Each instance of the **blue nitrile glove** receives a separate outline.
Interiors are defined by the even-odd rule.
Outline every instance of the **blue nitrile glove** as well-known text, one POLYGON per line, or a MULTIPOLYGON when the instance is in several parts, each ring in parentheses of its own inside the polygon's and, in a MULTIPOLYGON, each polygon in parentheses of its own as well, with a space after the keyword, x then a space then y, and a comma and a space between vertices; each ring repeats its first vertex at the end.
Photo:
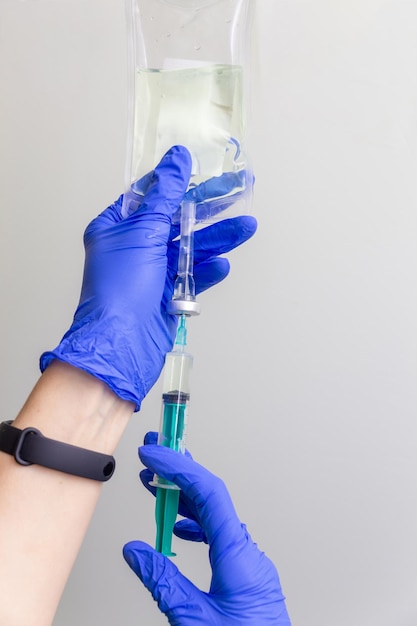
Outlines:
POLYGON ((209 555, 212 572, 212 578, 209 592, 202 591, 180 572, 174 563, 145 543, 137 541, 126 544, 123 551, 126 561, 150 592, 172 626, 194 626, 199 623, 208 626, 291 626, 278 574, 273 564, 252 540, 246 528, 239 520, 228 492, 222 480, 194 461, 190 455, 183 455, 163 446, 149 444, 138 449, 142 461, 149 469, 149 479, 156 473, 181 487, 181 513, 192 518, 178 523, 176 534, 192 540, 207 540, 210 546, 209 555), (189 528, 182 532, 181 527, 185 522, 189 528))
MULTIPOLYGON (((178 226, 171 226, 171 217, 182 201, 189 182, 191 167, 190 153, 182 146, 174 146, 163 158, 154 171, 146 177, 146 193, 137 211, 125 219, 121 217, 122 197, 90 223, 84 234, 85 258, 84 274, 80 300, 72 325, 56 348, 43 354, 40 361, 42 372, 54 358, 66 362, 91 374, 103 381, 121 398, 133 402, 137 411, 143 399, 159 377, 166 353, 172 349, 178 319, 166 313, 166 305, 171 300, 178 261, 178 241, 172 241, 178 234, 178 226)), ((248 215, 223 221, 195 232, 194 273, 197 294, 219 282, 229 273, 229 262, 217 256, 233 249, 251 237, 256 229, 256 220, 248 215)))

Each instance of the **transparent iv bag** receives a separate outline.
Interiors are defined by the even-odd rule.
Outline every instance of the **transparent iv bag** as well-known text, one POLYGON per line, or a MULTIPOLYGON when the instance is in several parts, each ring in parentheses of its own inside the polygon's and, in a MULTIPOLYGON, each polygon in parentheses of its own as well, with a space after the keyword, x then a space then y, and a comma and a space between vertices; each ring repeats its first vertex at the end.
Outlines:
MULTIPOLYGON (((255 0, 126 0, 130 29, 131 103, 126 182, 123 210, 125 217, 137 209, 143 193, 140 182, 142 177, 154 168, 168 149, 174 145, 183 145, 190 151, 192 158, 192 173, 189 193, 196 203, 196 222, 205 222, 249 212, 252 199, 253 176, 245 145, 249 95, 250 45, 251 26, 255 0)), ((174 222, 179 220, 179 214, 174 216, 174 222)))

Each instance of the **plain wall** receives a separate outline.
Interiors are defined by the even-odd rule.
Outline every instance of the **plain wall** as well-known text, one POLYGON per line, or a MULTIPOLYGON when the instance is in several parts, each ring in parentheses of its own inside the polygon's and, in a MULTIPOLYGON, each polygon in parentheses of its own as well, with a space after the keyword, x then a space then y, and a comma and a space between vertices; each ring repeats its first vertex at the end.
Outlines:
MULTIPOLYGON (((259 219, 259 232, 248 244, 230 254, 232 272, 227 281, 201 297, 202 315, 191 323, 190 336, 195 363, 188 443, 196 459, 224 478, 234 498, 238 512, 259 545, 277 564, 294 626, 414 626, 417 622, 417 333, 417 2, 412 0, 258 0, 257 44, 251 136, 257 181, 253 214, 259 219)), ((55 346, 71 322, 78 299, 83 261, 82 235, 86 224, 123 191, 126 136, 126 32, 123 0, 0 0, 0 51, 1 335, 0 416, 12 420, 37 379, 40 352, 55 346)), ((118 448, 116 475, 105 488, 53 626, 167 624, 152 599, 122 560, 122 545, 131 538, 154 542, 153 500, 139 483, 137 449, 145 433, 159 426, 160 389, 157 384, 133 419, 118 448)), ((207 547, 175 541, 178 566, 204 588, 208 585, 207 547)))

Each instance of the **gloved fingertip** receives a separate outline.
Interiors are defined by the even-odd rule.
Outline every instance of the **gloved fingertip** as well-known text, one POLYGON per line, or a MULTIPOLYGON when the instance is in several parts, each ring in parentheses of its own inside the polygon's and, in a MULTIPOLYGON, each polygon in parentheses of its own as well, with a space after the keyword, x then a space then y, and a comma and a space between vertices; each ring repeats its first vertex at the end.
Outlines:
POLYGON ((255 233, 257 229, 257 220, 253 216, 247 215, 227 219, 218 223, 219 233, 226 244, 226 248, 230 250, 235 248, 249 240, 255 233))
POLYGON ((196 292, 198 294, 219 283, 227 277, 230 271, 230 264, 227 258, 223 257, 218 257, 199 264, 195 266, 194 273, 196 292))
POLYGON ((129 544, 126 544, 123 548, 123 556, 126 562, 133 571, 142 579, 141 574, 141 569, 140 564, 137 558, 136 552, 130 548, 129 544))
POLYGON ((123 556, 126 562, 147 588, 150 588, 150 584, 152 581, 152 574, 153 572, 152 561, 155 552, 151 546, 139 541, 133 541, 126 544, 123 548, 123 556))
POLYGON ((154 448, 158 447, 156 443, 149 443, 138 448, 138 454, 140 459, 145 466, 148 466, 149 460, 153 458, 153 456, 154 448))
POLYGON ((160 476, 177 484, 177 480, 181 480, 196 465, 192 459, 191 455, 186 455, 162 445, 146 445, 139 448, 139 457, 143 464, 149 469, 160 476))
POLYGON ((160 469, 174 470, 178 465, 183 466, 185 459, 189 461, 189 455, 184 455, 177 451, 162 445, 152 444, 139 446, 138 450, 139 458, 145 466, 159 473, 160 469), (155 469, 157 465, 158 470, 155 469))
POLYGON ((163 156, 155 170, 163 170, 167 168, 172 169, 178 169, 182 174, 187 172, 188 179, 191 174, 192 162, 192 158, 190 152, 185 146, 179 145, 174 145, 163 156))
POLYGON ((144 445, 149 445, 156 444, 158 439, 158 432, 152 431, 150 431, 146 433, 144 439, 144 445))
POLYGON ((238 227, 241 233, 242 242, 247 240, 254 235, 257 229, 258 224, 256 218, 250 215, 246 215, 236 218, 238 221, 238 227))
POLYGON ((216 267, 219 274, 221 273, 224 277, 226 277, 230 271, 230 263, 228 259, 224 257, 218 257, 216 260, 216 267))
POLYGON ((123 555, 126 561, 142 582, 146 588, 150 591, 160 610, 166 614, 175 607, 183 606, 192 601, 195 605, 195 599, 191 598, 196 591, 196 589, 188 579, 182 575, 175 564, 169 559, 158 552, 146 543, 138 541, 133 541, 125 545, 123 549, 123 555))
POLYGON ((143 485, 148 489, 153 492, 155 488, 152 487, 148 484, 153 480, 154 474, 151 470, 147 469, 143 469, 139 474, 139 477, 143 485))
POLYGON ((140 215, 157 213, 171 218, 172 214, 177 210, 184 197, 189 181, 191 175, 192 163, 191 154, 185 147, 176 145, 171 148, 166 153, 155 168, 151 183, 145 196, 140 208, 140 215))
POLYGON ((199 524, 195 521, 190 519, 184 519, 176 523, 174 527, 174 535, 181 539, 196 542, 202 542, 207 543, 207 539, 205 534, 203 530, 199 524))
POLYGON ((172 157, 182 159, 184 163, 188 163, 191 168, 192 160, 190 151, 183 145, 178 144, 172 146, 165 154, 162 160, 172 157))
POLYGON ((123 549, 123 555, 128 565, 135 573, 157 602, 160 609, 164 613, 170 609, 171 604, 183 601, 185 594, 183 588, 187 586, 187 581, 183 578, 175 564, 170 561, 167 557, 158 552, 149 545, 140 541, 133 541, 125 545, 123 549), (171 583, 175 579, 175 584, 171 583))
MULTIPOLYGON (((143 446, 157 445, 158 441, 159 433, 155 431, 151 431, 147 432, 144 438, 144 444, 138 448, 138 452, 139 458, 141 453, 140 450, 143 446)), ((192 458, 192 456, 188 449, 186 449, 184 453, 186 457, 192 458)), ((217 261, 224 261, 225 265, 229 266, 229 264, 227 260, 223 258, 221 259, 217 259, 217 261)))

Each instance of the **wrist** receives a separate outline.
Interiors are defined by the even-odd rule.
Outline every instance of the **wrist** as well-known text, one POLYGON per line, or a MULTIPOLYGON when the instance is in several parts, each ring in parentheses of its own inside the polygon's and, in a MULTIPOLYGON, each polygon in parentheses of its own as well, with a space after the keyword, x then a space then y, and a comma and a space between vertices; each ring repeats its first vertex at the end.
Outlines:
POLYGON ((113 393, 105 383, 80 369, 59 361, 54 360, 44 372, 14 422, 14 426, 21 429, 31 426, 37 428, 47 437, 73 445, 108 454, 113 453, 134 409, 134 405, 113 393))

